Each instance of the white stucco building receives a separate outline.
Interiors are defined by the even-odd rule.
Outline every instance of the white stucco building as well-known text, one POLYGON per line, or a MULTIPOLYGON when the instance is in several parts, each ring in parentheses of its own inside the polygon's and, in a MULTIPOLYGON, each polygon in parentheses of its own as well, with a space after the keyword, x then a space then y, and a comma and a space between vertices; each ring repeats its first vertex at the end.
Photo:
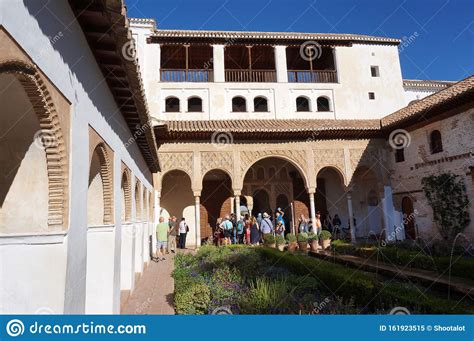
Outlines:
MULTIPOLYGON (((281 206, 291 231, 301 214, 315 222, 317 210, 323 218, 338 214, 353 240, 375 237, 389 239, 422 238, 430 241, 439 236, 420 186, 421 177, 450 170, 464 180, 471 203, 473 197, 473 136, 474 76, 457 83, 402 79, 398 50, 399 39, 349 34, 161 30, 152 19, 128 19, 122 0, 64 1, 13 0, 0 2, 0 201, 0 313, 118 313, 148 264, 153 246, 153 231, 159 216, 185 217, 190 227, 187 243, 194 248, 211 235, 216 219, 232 212, 271 213, 281 206), (401 148, 393 144, 393 131, 402 130, 412 141, 401 148)), ((474 236, 472 221, 465 232, 470 241, 474 236)))

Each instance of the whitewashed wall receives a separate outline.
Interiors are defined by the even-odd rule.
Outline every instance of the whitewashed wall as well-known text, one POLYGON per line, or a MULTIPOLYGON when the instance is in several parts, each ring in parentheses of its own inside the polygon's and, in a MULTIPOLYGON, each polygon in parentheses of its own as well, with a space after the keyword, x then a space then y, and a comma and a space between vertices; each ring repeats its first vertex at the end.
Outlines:
POLYGON ((98 258, 111 253, 107 263, 100 266, 107 268, 107 276, 112 278, 110 285, 104 295, 110 295, 99 312, 118 313, 120 305, 121 232, 120 219, 120 162, 124 162, 145 187, 152 192, 152 177, 137 146, 133 144, 125 149, 124 143, 132 136, 117 106, 67 1, 25 0, 0 1, 0 22, 64 96, 71 102, 71 129, 62 133, 69 134, 71 143, 69 185, 69 224, 64 234, 49 236, 0 236, 0 276, 2 280, 0 286, 0 313, 34 313, 39 309, 48 309, 55 313, 84 313, 86 301, 87 252, 91 252, 98 258), (103 231, 99 239, 91 236, 94 241, 88 245, 99 245, 88 251, 87 204, 87 194, 89 171, 89 125, 93 127, 114 152, 114 226, 108 231, 103 231), (56 37, 53 44, 49 37, 56 37), (104 237, 108 241, 100 242, 104 237))
MULTIPOLYGON (((286 119, 295 118, 318 119, 369 119, 380 118, 404 106, 405 100, 397 46, 383 45, 354 44, 350 47, 335 47, 335 59, 339 83, 290 83, 286 82, 270 83, 245 83, 223 82, 196 83, 188 82, 159 82, 160 54, 159 44, 146 44, 146 37, 151 34, 152 25, 134 24, 132 28, 138 47, 139 62, 144 72, 145 86, 152 115, 160 119, 170 120, 229 119, 286 119), (264 92, 269 100, 269 113, 256 113, 251 110, 253 98, 264 92), (203 94, 203 113, 186 113, 186 99, 191 96, 203 94), (229 104, 234 95, 240 95, 247 98, 248 113, 233 113, 229 104), (181 99, 181 113, 165 113, 165 98, 172 95, 181 99), (309 112, 297 112, 295 102, 296 94, 306 95, 311 101, 313 109, 309 112), (331 112, 316 112, 316 98, 321 95, 328 97, 331 102, 331 112), (372 77, 370 67, 379 66, 380 77, 372 77), (375 100, 369 100, 369 92, 375 92, 375 100)), ((214 60, 214 65, 222 64, 223 60, 214 60)), ((224 57, 216 53, 213 59, 224 57)))

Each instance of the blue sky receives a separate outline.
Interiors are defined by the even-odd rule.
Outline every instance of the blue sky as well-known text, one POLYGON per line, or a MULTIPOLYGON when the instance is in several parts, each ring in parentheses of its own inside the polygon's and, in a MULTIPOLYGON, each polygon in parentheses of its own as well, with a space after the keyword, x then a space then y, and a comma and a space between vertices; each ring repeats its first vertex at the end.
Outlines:
POLYGON ((400 53, 403 77, 408 78, 443 80, 458 80, 474 74, 474 0, 306 0, 130 0, 126 0, 129 17, 148 17, 157 19, 159 28, 172 29, 233 30, 352 33, 394 37, 409 41, 400 53))

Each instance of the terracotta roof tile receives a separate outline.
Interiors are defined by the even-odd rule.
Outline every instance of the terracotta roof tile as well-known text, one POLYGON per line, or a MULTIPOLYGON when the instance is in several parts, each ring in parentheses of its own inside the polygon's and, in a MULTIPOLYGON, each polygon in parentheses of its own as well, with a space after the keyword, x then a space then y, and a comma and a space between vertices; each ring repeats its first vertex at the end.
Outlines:
POLYGON ((471 76, 461 81, 456 83, 449 87, 424 98, 409 105, 381 119, 382 128, 388 128, 396 124, 404 122, 411 119, 417 118, 428 113, 433 110, 448 104, 455 105, 457 100, 474 101, 474 76, 471 76))

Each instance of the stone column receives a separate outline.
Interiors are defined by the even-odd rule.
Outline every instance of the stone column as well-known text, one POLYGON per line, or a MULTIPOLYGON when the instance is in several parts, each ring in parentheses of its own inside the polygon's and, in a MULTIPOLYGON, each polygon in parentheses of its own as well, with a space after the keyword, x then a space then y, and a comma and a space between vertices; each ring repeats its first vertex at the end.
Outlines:
POLYGON ((350 191, 346 192, 347 202, 349 219, 349 223, 351 236, 351 242, 354 243, 356 242, 356 236, 354 223, 353 218, 353 212, 352 199, 352 195, 350 191))
POLYGON ((314 190, 310 190, 308 191, 310 203, 310 216, 313 228, 313 232, 315 230, 316 226, 316 217, 315 204, 315 200, 314 195, 315 191, 314 190))
POLYGON ((274 48, 275 60, 275 68, 276 70, 277 82, 282 83, 287 83, 288 81, 287 63, 286 54, 286 46, 275 46, 274 48))
POLYGON ((240 207, 240 192, 236 192, 234 193, 235 199, 235 210, 236 220, 239 221, 241 216, 240 207))
POLYGON ((214 82, 225 82, 225 72, 224 55, 224 45, 220 44, 215 44, 217 45, 213 45, 213 66, 214 82))
POLYGON ((160 215, 161 208, 160 204, 161 206, 160 198, 161 200, 161 192, 155 190, 154 193, 154 204, 155 202, 154 209, 154 225, 158 224, 160 215))
POLYGON ((200 221, 200 196, 195 194, 195 219, 196 239, 196 248, 198 248, 201 244, 201 240, 200 221))

